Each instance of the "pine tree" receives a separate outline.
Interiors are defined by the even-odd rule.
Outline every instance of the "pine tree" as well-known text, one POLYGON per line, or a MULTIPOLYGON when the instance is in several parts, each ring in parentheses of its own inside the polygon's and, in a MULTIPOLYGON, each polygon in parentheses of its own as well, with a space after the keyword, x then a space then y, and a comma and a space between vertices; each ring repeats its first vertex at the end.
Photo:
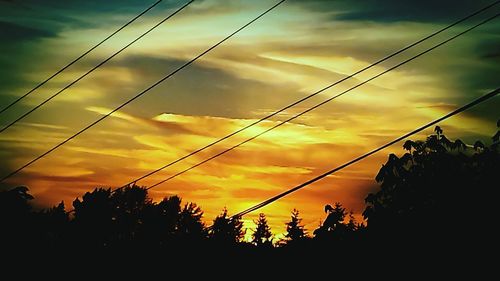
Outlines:
POLYGON ((300 224, 302 220, 299 216, 299 212, 297 209, 293 209, 291 217, 291 221, 286 223, 286 229, 287 233, 285 235, 287 242, 287 243, 299 241, 307 237, 306 235, 307 235, 303 225, 300 224))
POLYGON ((356 222, 356 218, 355 220, 352 210, 350 213, 349 211, 349 220, 346 226, 347 230, 350 232, 356 232, 354 231, 358 230, 359 226, 356 222))
POLYGON ((243 230, 243 223, 240 218, 236 218, 232 219, 228 217, 228 212, 226 208, 224 208, 223 213, 215 218, 212 228, 209 233, 209 237, 214 240, 220 243, 236 243, 240 242, 243 238, 245 234, 245 230, 243 230))
POLYGON ((253 243, 257 246, 272 245, 272 239, 273 241, 271 230, 267 222, 267 220, 265 214, 261 213, 260 213, 257 221, 255 221, 257 227, 252 236, 252 243, 253 243))
POLYGON ((341 203, 337 202, 333 205, 335 206, 330 210, 326 220, 325 219, 324 225, 328 228, 333 230, 343 224, 344 221, 347 214, 346 210, 342 205, 341 203))

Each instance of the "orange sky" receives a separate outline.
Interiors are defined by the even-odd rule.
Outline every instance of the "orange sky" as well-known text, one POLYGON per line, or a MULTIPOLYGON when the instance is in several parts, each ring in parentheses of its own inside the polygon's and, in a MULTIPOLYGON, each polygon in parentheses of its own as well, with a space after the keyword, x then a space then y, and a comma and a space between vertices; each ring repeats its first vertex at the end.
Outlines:
MULTIPOLYGON (((345 76, 453 21, 414 17, 406 20, 353 19, 342 18, 339 10, 316 9, 297 1, 290 1, 145 96, 9 180, 2 186, 28 185, 38 205, 48 206, 64 200, 69 207, 74 198, 98 186, 116 187, 187 154, 345 76)), ((480 28, 433 52, 237 149, 151 190, 150 194, 156 200, 175 194, 202 206, 207 221, 211 221, 225 207, 233 214, 349 160, 435 118, 497 86, 493 73, 499 71, 498 54, 491 55, 491 46, 498 46, 498 23, 480 28)), ((271 5, 274 1, 238 1, 226 6, 220 1, 212 0, 195 4, 156 30, 112 61, 18 124, 0 135, 3 174, 19 167, 117 106, 227 35, 271 5)), ((267 215, 274 233, 281 233, 292 209, 298 208, 310 233, 323 217, 323 205, 341 202, 359 218, 364 206, 363 198, 376 188, 374 177, 389 152, 402 153, 401 147, 394 147, 262 209, 267 215)), ((3 92, 19 96, 63 64, 76 56, 133 14, 133 9, 121 14, 111 11, 85 11, 100 24, 79 24, 53 31, 55 35, 32 39, 28 42, 11 39, 13 46, 19 45, 19 57, 37 64, 16 76, 16 83, 3 86, 3 92)), ((464 25, 327 91, 316 97, 234 137, 142 181, 138 185, 149 186, 252 136, 273 125, 390 67, 396 63, 464 29, 464 25)), ((167 7, 160 8, 142 19, 24 101, 1 120, 3 125, 67 84, 149 27, 168 12, 167 7)), ((499 101, 497 97, 492 102, 445 122, 442 127, 451 138, 462 137, 467 141, 478 138, 488 143, 497 118, 499 101)), ((85 22, 89 18, 77 13, 78 7, 66 7, 74 12, 73 19, 85 22)), ((257 214, 245 218, 248 228, 257 214)), ((2 15, 4 21, 17 22, 6 15, 2 15)), ((367 9, 360 4, 350 11, 367 9)), ((22 15, 20 8, 8 6, 22 15)), ((463 15, 471 11, 464 6, 463 15)), ((8 64, 7 56, 1 62, 8 64)))

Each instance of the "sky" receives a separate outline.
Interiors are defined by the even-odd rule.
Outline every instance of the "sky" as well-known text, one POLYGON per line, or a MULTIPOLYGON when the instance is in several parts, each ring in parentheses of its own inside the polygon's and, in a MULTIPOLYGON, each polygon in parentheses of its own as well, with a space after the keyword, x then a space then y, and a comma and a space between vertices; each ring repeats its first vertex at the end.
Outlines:
MULTIPOLYGON (((264 17, 126 107, 0 185, 1 190, 25 184, 35 197, 35 205, 45 207, 64 201, 68 209, 75 198, 97 187, 118 187, 212 142, 326 86, 487 5, 490 1, 375 1, 289 0, 264 17)), ((195 202, 203 208, 208 225, 226 207, 230 214, 238 212, 346 162, 450 111, 459 106, 496 88, 500 71, 500 21, 496 19, 423 56, 230 152, 150 190, 154 201, 177 193, 186 202, 195 202)), ((107 113, 216 43, 277 2, 270 0, 198 0, 100 68, 0 135, 0 175, 8 174, 107 113)), ((0 0, 0 108, 6 106, 108 35, 155 1, 77 0, 72 1, 0 0)), ((366 194, 378 190, 374 178, 389 153, 404 154, 401 145, 397 145, 259 210, 266 213, 273 232, 280 236, 293 208, 299 209, 307 229, 312 232, 324 218, 323 205, 340 202, 360 220, 366 194)), ((484 13, 311 99, 227 140, 139 182, 140 186, 150 186, 353 86, 499 12, 499 4, 484 13)), ((2 127, 74 80, 181 6, 187 1, 165 0, 155 8, 80 61, 0 116, 2 127)), ((477 139, 489 144, 496 129, 500 102, 497 98, 440 124, 447 136, 471 143, 477 139)), ((243 218, 250 229, 257 213, 243 218)), ((414 138, 421 139, 433 131, 428 130, 414 138)))

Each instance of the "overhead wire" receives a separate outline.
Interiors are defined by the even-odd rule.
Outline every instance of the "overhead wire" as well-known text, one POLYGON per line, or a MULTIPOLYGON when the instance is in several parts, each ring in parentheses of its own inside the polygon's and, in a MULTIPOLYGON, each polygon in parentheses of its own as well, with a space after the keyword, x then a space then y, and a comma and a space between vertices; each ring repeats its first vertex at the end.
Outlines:
POLYGON ((227 36, 217 43, 196 56, 166 76, 162 78, 147 88, 109 112, 71 136, 35 158, 31 160, 17 169, 4 176, 0 179, 0 183, 11 177, 49 154, 86 131, 110 116, 114 113, 145 94, 183 69, 196 61, 203 56, 219 46, 244 29, 268 13, 273 10, 286 1, 287 0, 281 0, 238 29, 227 36))
POLYGON ((158 186, 179 176, 199 166, 223 155, 237 148, 242 145, 255 139, 287 123, 313 110, 354 90, 387 73, 396 69, 445 44, 486 23, 498 17, 500 14, 495 15, 490 17, 439 43, 401 62, 358 84, 311 107, 257 134, 208 158, 200 162, 172 175, 165 179, 146 188, 148 190, 158 186))
POLYGON ((122 30, 134 22, 139 18, 148 12, 164 0, 158 0, 143 11, 127 22, 98 43, 73 60, 69 63, 38 84, 33 88, 23 95, 19 97, 9 104, 0 110, 0 114, 1 114, 25 98, 48 82, 68 68, 74 64, 104 43, 122 30))
POLYGON ((71 82, 61 89, 53 94, 37 105, 15 119, 0 129, 0 133, 2 133, 14 125, 28 116, 35 111, 42 107, 50 101, 58 96, 66 90, 74 85, 93 72, 102 66, 122 52, 135 43, 154 30, 162 24, 177 14, 185 8, 196 0, 190 0, 182 6, 166 17, 164 18, 139 36, 117 51, 103 61, 99 63, 76 79, 71 82))
POLYGON ((495 1, 495 2, 480 9, 446 26, 402 48, 351 74, 321 89, 274 112, 251 123, 229 134, 210 143, 187 154, 156 169, 130 181, 117 189, 123 188, 132 184, 136 184, 137 182, 157 173, 179 162, 203 151, 227 139, 248 129, 285 111, 286 110, 314 97, 327 90, 354 77, 359 74, 368 70, 398 55, 413 47, 422 43, 455 26, 489 9, 498 4, 500 1, 495 1))
POLYGON ((449 113, 422 126, 395 139, 381 146, 374 149, 351 160, 339 166, 309 180, 288 190, 270 198, 230 217, 233 219, 240 218, 245 215, 264 207, 286 196, 318 181, 332 174, 350 166, 382 150, 403 140, 428 128, 436 124, 486 101, 491 99, 499 94, 500 88, 496 89, 476 99, 465 105, 460 107, 449 113))

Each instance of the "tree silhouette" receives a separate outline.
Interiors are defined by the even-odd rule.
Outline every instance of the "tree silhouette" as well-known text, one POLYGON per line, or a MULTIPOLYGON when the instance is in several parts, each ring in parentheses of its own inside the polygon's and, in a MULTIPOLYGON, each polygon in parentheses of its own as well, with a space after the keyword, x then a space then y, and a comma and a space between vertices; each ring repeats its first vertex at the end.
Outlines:
POLYGON ((440 140, 440 137, 443 133, 443 131, 440 126, 436 126, 434 130, 436 134, 438 140, 439 138, 440 140))
POLYGON ((343 222, 347 214, 345 208, 343 208, 341 203, 337 202, 336 202, 332 208, 329 204, 325 206, 325 210, 328 214, 327 218, 326 219, 323 224, 323 229, 324 227, 326 231, 332 231, 339 227, 343 222))
POLYGON ((217 243, 222 244, 234 244, 240 242, 244 238, 245 232, 243 229, 243 223, 240 218, 236 218, 232 219, 228 216, 228 212, 226 208, 224 208, 222 214, 221 214, 215 218, 212 226, 209 232, 209 237, 217 243))
POLYGON ((167 244, 177 237, 178 222, 181 214, 181 198, 177 196, 170 196, 172 197, 165 198, 157 204, 149 204, 144 207, 140 219, 142 223, 138 234, 141 238, 139 239, 148 245, 163 245, 167 244))
POLYGON ((74 209, 73 230, 82 242, 88 246, 97 247, 104 247, 117 246, 137 241, 136 236, 140 234, 143 228, 143 224, 141 220, 143 216, 142 211, 153 204, 145 189, 134 185, 119 189, 114 192, 109 189, 98 188, 91 192, 86 193, 81 200, 77 198, 73 203, 74 209))
POLYGON ((349 219, 346 225, 347 230, 351 232, 357 231, 361 226, 362 228, 362 224, 357 224, 356 220, 355 219, 352 211, 350 212, 349 213, 349 219))
POLYGON ((285 242, 289 244, 291 243, 295 243, 304 239, 307 238, 307 234, 305 229, 303 225, 300 224, 302 220, 299 216, 299 212, 297 209, 293 209, 292 213, 291 214, 291 219, 288 223, 287 221, 286 225, 285 242))
POLYGON ((33 196, 28 193, 28 188, 24 186, 20 186, 9 190, 0 192, 0 214, 2 220, 6 220, 10 219, 14 215, 27 215, 31 211, 31 207, 29 204, 30 200, 34 199, 33 196))
POLYGON ((474 144, 474 146, 473 146, 476 151, 481 151, 485 149, 485 145, 480 141, 476 141, 474 144))
POLYGON ((33 229, 33 222, 31 212, 31 207, 29 203, 33 198, 28 192, 28 188, 24 186, 20 186, 9 190, 0 192, 0 226, 1 224, 0 238, 2 241, 6 241, 6 246, 22 245, 28 248, 31 247, 27 244, 31 240, 30 236, 33 229))
POLYGON ((116 218, 113 212, 113 206, 111 198, 111 190, 109 189, 98 188, 90 192, 85 193, 81 200, 78 198, 73 201, 74 213, 74 218, 72 223, 73 229, 72 228, 73 234, 85 247, 98 247, 109 246, 113 238, 112 236, 116 218))
POLYGON ((341 203, 337 202, 332 206, 327 204, 324 209, 327 214, 327 217, 323 223, 313 232, 315 240, 322 245, 339 247, 344 245, 347 241, 351 242, 359 238, 358 232, 364 231, 364 225, 357 223, 353 215, 352 211, 348 213, 341 203), (346 218, 349 213, 349 220, 345 222, 346 218))
POLYGON ((37 243, 44 246, 49 247, 62 246, 62 243, 66 242, 67 229, 69 222, 69 216, 65 209, 64 202, 60 202, 58 205, 51 208, 39 211, 34 214, 35 224, 35 239, 38 239, 37 243))
POLYGON ((141 227, 141 222, 140 220, 144 206, 152 204, 152 200, 148 197, 146 189, 136 186, 127 186, 127 187, 117 190, 111 194, 111 195, 113 230, 113 242, 118 243, 127 243, 136 240, 136 236, 141 227))
POLYGON ((202 221, 203 211, 194 203, 187 203, 185 205, 180 213, 177 228, 177 235, 186 239, 201 239, 205 237, 205 227, 202 221))
POLYGON ((368 222, 368 230, 372 237, 382 238, 388 241, 416 239, 430 241, 442 241, 451 235, 464 239, 469 235, 474 236, 478 233, 470 222, 487 224, 494 212, 493 190, 500 170, 500 157, 498 151, 485 145, 480 141, 475 142, 473 151, 468 151, 464 143, 459 140, 452 142, 445 137, 441 128, 436 128, 436 134, 428 137, 425 142, 420 143, 408 141, 402 147, 410 152, 399 158, 392 153, 389 157, 387 163, 383 165, 376 177, 381 189, 377 192, 369 194, 366 198, 367 207, 363 214, 368 222))
POLYGON ((265 214, 261 213, 260 213, 258 218, 255 222, 257 226, 253 234, 252 235, 252 243, 259 247, 264 246, 272 246, 273 234, 272 236, 271 230, 268 224, 265 214))

